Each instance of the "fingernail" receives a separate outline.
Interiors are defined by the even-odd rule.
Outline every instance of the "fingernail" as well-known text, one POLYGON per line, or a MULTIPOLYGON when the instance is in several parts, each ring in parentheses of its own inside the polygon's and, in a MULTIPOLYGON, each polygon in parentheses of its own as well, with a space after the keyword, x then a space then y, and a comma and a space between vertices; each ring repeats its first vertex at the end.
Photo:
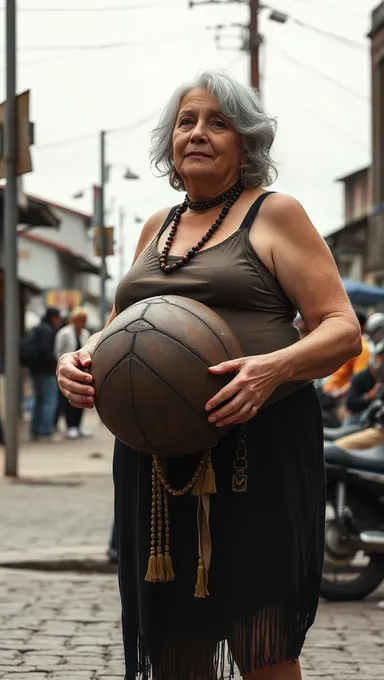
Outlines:
POLYGON ((216 421, 216 417, 214 416, 210 416, 208 419, 210 423, 214 423, 216 421))

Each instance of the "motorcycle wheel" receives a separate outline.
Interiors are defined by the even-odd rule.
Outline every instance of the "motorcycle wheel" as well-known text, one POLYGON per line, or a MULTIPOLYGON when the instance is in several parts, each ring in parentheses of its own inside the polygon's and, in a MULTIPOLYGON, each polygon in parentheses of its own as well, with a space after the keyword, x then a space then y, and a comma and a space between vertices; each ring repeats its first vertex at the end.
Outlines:
MULTIPOLYGON (((384 579, 384 554, 356 552, 352 542, 349 546, 345 544, 337 544, 337 535, 335 543, 335 533, 337 526, 333 518, 326 518, 325 560, 320 592, 320 596, 329 601, 355 601, 363 599, 373 592, 381 583, 384 579)), ((353 518, 354 525, 358 531, 376 528, 382 523, 382 518, 374 507, 367 504, 359 498, 348 492, 347 499, 347 506, 353 518)), ((331 500, 330 504, 334 510, 333 502, 331 500)))

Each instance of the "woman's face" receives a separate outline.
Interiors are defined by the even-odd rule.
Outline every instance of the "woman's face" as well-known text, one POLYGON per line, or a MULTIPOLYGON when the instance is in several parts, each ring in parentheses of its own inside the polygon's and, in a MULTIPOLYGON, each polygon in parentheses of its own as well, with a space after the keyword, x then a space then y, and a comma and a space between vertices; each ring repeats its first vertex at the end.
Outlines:
POLYGON ((85 315, 78 316, 77 315, 73 321, 73 323, 76 333, 80 333, 83 328, 84 328, 86 324, 87 318, 85 315))
POLYGON ((204 89, 193 89, 184 96, 180 103, 173 134, 173 159, 176 170, 186 184, 190 181, 202 180, 207 181, 213 180, 218 187, 223 187, 235 183, 240 177, 240 167, 244 159, 242 140, 239 134, 220 110, 217 100, 204 89))

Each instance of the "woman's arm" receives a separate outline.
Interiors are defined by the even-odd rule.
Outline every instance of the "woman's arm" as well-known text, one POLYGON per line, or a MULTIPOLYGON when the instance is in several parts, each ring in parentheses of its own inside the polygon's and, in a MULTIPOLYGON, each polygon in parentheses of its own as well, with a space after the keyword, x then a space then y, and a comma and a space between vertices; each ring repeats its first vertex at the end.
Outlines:
MULTIPOLYGON (((144 225, 139 238, 135 252, 132 264, 134 264, 138 258, 151 242, 155 236, 159 227, 169 213, 171 208, 167 208, 159 211, 149 218, 144 225)), ((115 306, 113 306, 110 316, 103 330, 96 333, 90 336, 79 353, 85 350, 91 357, 103 332, 111 323, 117 315, 115 306)))
POLYGON ((216 412, 209 415, 209 421, 221 426, 244 422, 252 417, 279 385, 290 381, 311 380, 328 376, 348 360, 361 352, 360 327, 345 292, 329 249, 312 224, 301 205, 292 198, 276 194, 268 198, 263 204, 259 216, 250 232, 250 240, 255 249, 261 256, 265 264, 276 277, 288 297, 298 309, 310 331, 308 335, 291 346, 265 355, 246 357, 222 363, 209 369, 212 373, 219 374, 236 372, 237 376, 206 403, 207 412, 219 408, 216 412))
MULTIPOLYGON (((341 281, 335 263, 327 246, 309 219, 301 204, 291 197, 277 194, 268 198, 263 205, 262 220, 270 232, 273 245, 271 251, 275 275, 286 294, 300 312, 311 332, 297 343, 275 353, 280 367, 281 382, 321 378, 331 374, 350 358, 359 354, 362 348, 359 325, 341 281)), ((252 230, 250 236, 252 243, 252 230)))

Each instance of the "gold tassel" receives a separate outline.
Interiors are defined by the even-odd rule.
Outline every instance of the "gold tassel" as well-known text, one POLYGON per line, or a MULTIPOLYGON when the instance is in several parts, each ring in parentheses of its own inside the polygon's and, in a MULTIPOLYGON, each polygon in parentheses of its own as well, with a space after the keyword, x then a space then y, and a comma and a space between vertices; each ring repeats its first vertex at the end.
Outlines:
POLYGON ((173 567, 172 558, 169 552, 165 552, 164 562, 165 574, 165 580, 166 582, 170 582, 174 581, 175 577, 175 575, 173 567))
POLYGON ((164 582, 165 580, 164 558, 164 557, 159 548, 158 547, 159 553, 158 551, 156 559, 157 569, 157 580, 160 582, 164 582))
POLYGON ((216 480, 211 458, 211 454, 210 453, 207 459, 207 464, 204 476, 204 479, 201 492, 203 494, 207 494, 212 495, 217 493, 216 480))
POLYGON ((154 552, 152 553, 153 548, 152 550, 151 548, 151 554, 149 558, 148 567, 147 572, 145 577, 145 581, 149 582, 154 583, 158 582, 157 565, 157 561, 156 556, 154 552))
POLYGON ((209 593, 207 587, 207 576, 204 564, 203 558, 199 557, 197 573, 197 579, 195 589, 194 597, 201 599, 205 598, 209 593))

